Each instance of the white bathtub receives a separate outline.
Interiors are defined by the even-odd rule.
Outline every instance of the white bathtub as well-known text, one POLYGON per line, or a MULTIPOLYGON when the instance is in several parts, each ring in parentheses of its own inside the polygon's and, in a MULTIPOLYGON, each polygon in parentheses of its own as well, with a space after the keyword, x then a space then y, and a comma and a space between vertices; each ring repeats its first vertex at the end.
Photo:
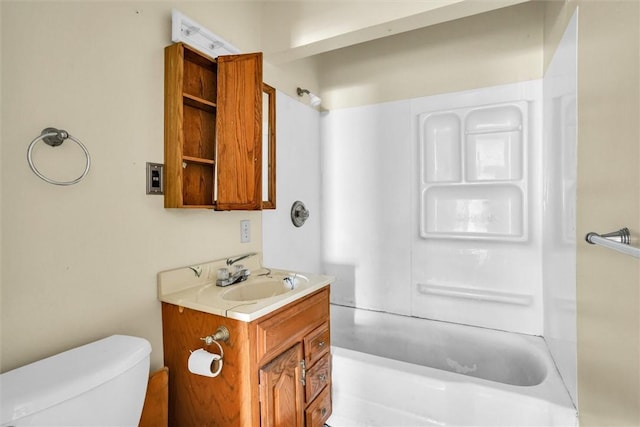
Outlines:
POLYGON ((541 337, 523 335, 332 305, 331 318, 333 364, 333 413, 327 424, 333 427, 366 426, 577 426, 576 410, 541 337))

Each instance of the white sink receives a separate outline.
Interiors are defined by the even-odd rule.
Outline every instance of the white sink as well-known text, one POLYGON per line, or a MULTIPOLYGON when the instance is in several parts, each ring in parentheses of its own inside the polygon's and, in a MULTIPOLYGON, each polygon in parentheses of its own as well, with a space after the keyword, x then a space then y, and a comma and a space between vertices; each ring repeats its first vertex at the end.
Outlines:
POLYGON ((290 292, 296 289, 299 285, 307 283, 308 279, 304 276, 298 274, 294 275, 289 275, 273 277, 266 276, 256 277, 251 277, 246 281, 241 284, 231 285, 229 289, 220 294, 222 299, 230 301, 251 301, 264 299, 290 292))
POLYGON ((224 287, 216 286, 218 271, 222 268, 228 268, 227 257, 203 263, 160 272, 158 276, 158 294, 160 301, 182 307, 246 322, 250 322, 260 317, 268 314, 300 298, 310 295, 333 282, 334 277, 263 267, 260 263, 261 256, 252 256, 245 259, 244 266, 252 272, 246 281, 224 287))

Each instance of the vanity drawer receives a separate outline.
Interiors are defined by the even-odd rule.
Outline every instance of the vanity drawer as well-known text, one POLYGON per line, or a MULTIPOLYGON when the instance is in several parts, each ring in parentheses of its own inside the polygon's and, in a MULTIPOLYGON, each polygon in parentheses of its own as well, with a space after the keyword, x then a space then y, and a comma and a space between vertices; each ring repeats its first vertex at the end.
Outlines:
POLYGON ((318 293, 280 311, 256 324, 257 360, 263 362, 289 348, 296 342, 301 341, 304 336, 308 334, 329 318, 329 288, 325 288, 318 293))
POLYGON ((308 403, 312 401, 324 387, 330 383, 331 376, 330 361, 330 354, 326 353, 316 364, 306 371, 306 381, 305 392, 306 402, 308 403))
POLYGON ((308 366, 313 365, 324 353, 328 352, 330 345, 330 334, 329 323, 326 322, 310 333, 304 338, 304 346, 305 356, 308 366))
POLYGON ((309 405, 305 412, 306 427, 322 427, 331 414, 332 408, 330 389, 330 387, 325 387, 325 388, 314 402, 309 405))

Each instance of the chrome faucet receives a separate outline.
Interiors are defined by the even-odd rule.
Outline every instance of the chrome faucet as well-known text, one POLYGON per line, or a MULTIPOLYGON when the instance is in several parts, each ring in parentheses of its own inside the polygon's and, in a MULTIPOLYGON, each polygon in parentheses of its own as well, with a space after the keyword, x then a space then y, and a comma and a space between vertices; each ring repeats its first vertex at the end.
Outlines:
POLYGON ((237 283, 247 280, 251 273, 250 270, 246 268, 242 265, 239 264, 234 267, 234 271, 231 273, 228 268, 221 268, 217 270, 217 276, 216 285, 222 287, 228 286, 237 283))
POLYGON ((235 258, 229 258, 225 261, 227 266, 233 266, 233 270, 231 273, 228 268, 221 268, 217 270, 217 276, 216 285, 222 287, 227 286, 247 280, 251 273, 249 269, 240 264, 234 265, 238 262, 251 256, 258 255, 254 252, 241 255, 235 258))
POLYGON ((248 257, 257 255, 257 253, 253 252, 254 253, 249 253, 239 256, 235 258, 229 258, 226 260, 226 264, 229 266, 230 266, 241 260, 248 258, 248 257))

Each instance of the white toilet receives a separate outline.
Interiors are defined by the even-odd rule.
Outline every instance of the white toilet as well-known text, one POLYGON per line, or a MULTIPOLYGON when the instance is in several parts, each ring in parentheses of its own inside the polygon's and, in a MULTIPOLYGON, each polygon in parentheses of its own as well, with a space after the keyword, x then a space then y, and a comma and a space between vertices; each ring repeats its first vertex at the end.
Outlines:
POLYGON ((145 339, 129 336, 116 335, 76 348, 13 370, 0 375, 0 427, 19 426, 90 426, 111 427, 138 426, 145 397, 148 378, 151 346, 145 339))

